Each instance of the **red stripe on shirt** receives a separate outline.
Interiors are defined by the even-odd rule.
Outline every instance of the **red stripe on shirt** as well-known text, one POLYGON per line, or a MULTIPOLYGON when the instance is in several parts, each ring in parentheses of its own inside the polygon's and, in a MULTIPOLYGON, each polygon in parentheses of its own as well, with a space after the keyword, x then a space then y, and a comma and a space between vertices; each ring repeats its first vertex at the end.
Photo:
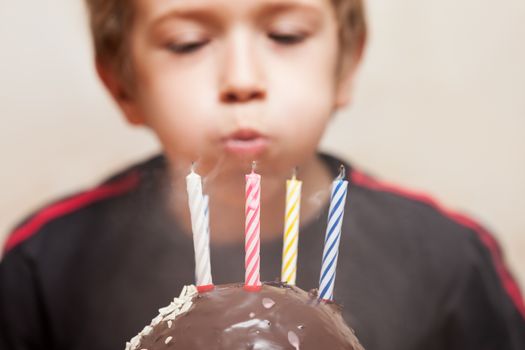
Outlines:
POLYGON ((410 191, 390 184, 382 183, 354 169, 351 173, 351 182, 357 185, 371 189, 396 194, 406 198, 422 202, 431 206, 450 219, 461 225, 471 229, 476 232, 480 240, 490 252, 493 263, 504 288, 523 318, 525 318, 525 307, 520 288, 504 263, 502 253, 497 242, 489 232, 473 220, 463 215, 449 210, 440 205, 439 203, 427 195, 410 191))
POLYGON ((98 187, 90 191, 84 192, 53 204, 41 210, 26 223, 21 226, 12 233, 7 240, 4 247, 4 254, 32 236, 46 224, 53 220, 78 210, 92 203, 108 198, 117 196, 125 193, 136 187, 139 182, 139 174, 134 172, 123 178, 107 184, 98 187))

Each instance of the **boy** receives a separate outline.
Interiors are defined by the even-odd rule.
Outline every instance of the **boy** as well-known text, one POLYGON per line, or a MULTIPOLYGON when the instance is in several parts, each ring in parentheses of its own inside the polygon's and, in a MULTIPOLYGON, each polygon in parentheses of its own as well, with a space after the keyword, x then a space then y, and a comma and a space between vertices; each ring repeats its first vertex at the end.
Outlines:
MULTIPOLYGON (((262 178, 261 269, 263 281, 279 276, 284 204, 284 181, 296 165, 304 183, 297 285, 307 289, 318 285, 329 186, 342 161, 315 152, 324 128, 335 111, 350 101, 354 74, 366 39, 362 4, 357 0, 158 0, 135 0, 132 5, 120 0, 89 0, 99 75, 130 123, 149 127, 160 140, 165 154, 120 173, 96 188, 50 205, 22 223, 7 240, 5 257, 0 266, 0 344, 9 349, 120 349, 184 284, 193 280, 193 251, 184 180, 193 162, 197 162, 198 172, 205 177, 205 191, 210 195, 212 268, 215 283, 239 281, 243 278, 244 175, 255 159, 262 178)), ((503 264, 496 242, 483 228, 467 218, 443 210, 425 198, 380 184, 347 165, 350 190, 346 209, 335 296, 345 307, 345 317, 367 349, 525 349, 525 310, 518 289, 503 264)))

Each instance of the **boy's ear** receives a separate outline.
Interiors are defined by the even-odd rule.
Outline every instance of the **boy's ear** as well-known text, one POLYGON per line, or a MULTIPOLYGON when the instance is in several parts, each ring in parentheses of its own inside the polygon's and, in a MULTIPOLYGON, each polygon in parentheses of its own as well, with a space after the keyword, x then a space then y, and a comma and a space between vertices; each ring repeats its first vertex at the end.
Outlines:
POLYGON ((97 59, 96 66, 97 74, 109 92, 124 114, 129 123, 136 125, 144 125, 145 123, 144 119, 140 114, 135 101, 133 97, 116 71, 113 65, 105 63, 97 59))
POLYGON ((341 63, 339 81, 338 79, 337 92, 335 102, 335 108, 338 109, 342 108, 346 106, 351 102, 353 95, 353 85, 355 77, 356 71, 360 64, 364 48, 364 38, 362 42, 358 47, 354 49, 354 52, 348 54, 343 57, 343 62, 341 63))

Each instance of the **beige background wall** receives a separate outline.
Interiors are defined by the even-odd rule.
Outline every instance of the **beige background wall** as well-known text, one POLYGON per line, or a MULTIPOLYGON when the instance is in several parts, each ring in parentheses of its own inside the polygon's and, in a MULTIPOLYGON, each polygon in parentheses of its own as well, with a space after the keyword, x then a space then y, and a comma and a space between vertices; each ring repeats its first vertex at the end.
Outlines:
MULTIPOLYGON (((354 105, 335 120, 323 143, 326 149, 334 150, 381 177, 434 195, 450 207, 462 210, 480 219, 494 231, 506 250, 508 261, 521 282, 525 282, 525 120, 525 0, 502 0, 497 2, 485 0, 397 1, 369 0, 371 35, 365 62, 360 75, 354 105)), ((81 0, 0 0, 0 242, 9 228, 25 215, 50 199, 93 184, 112 171, 157 149, 156 143, 146 131, 130 129, 124 123, 96 80, 90 59, 91 53, 81 0)))

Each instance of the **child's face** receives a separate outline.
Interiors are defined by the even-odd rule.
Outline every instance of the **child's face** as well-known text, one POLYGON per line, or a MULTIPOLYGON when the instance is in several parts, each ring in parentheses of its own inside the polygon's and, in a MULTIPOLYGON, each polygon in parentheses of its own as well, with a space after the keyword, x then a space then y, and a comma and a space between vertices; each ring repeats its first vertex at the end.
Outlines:
POLYGON ((229 168, 245 171, 252 160, 261 162, 261 171, 289 171, 295 165, 303 165, 312 159, 327 123, 336 108, 346 103, 350 77, 342 82, 337 76, 337 66, 339 53, 337 24, 330 0, 136 0, 136 17, 130 37, 130 49, 136 86, 133 98, 121 103, 129 119, 137 123, 144 123, 156 133, 170 159, 185 163, 198 161, 208 169, 218 163, 229 168))

